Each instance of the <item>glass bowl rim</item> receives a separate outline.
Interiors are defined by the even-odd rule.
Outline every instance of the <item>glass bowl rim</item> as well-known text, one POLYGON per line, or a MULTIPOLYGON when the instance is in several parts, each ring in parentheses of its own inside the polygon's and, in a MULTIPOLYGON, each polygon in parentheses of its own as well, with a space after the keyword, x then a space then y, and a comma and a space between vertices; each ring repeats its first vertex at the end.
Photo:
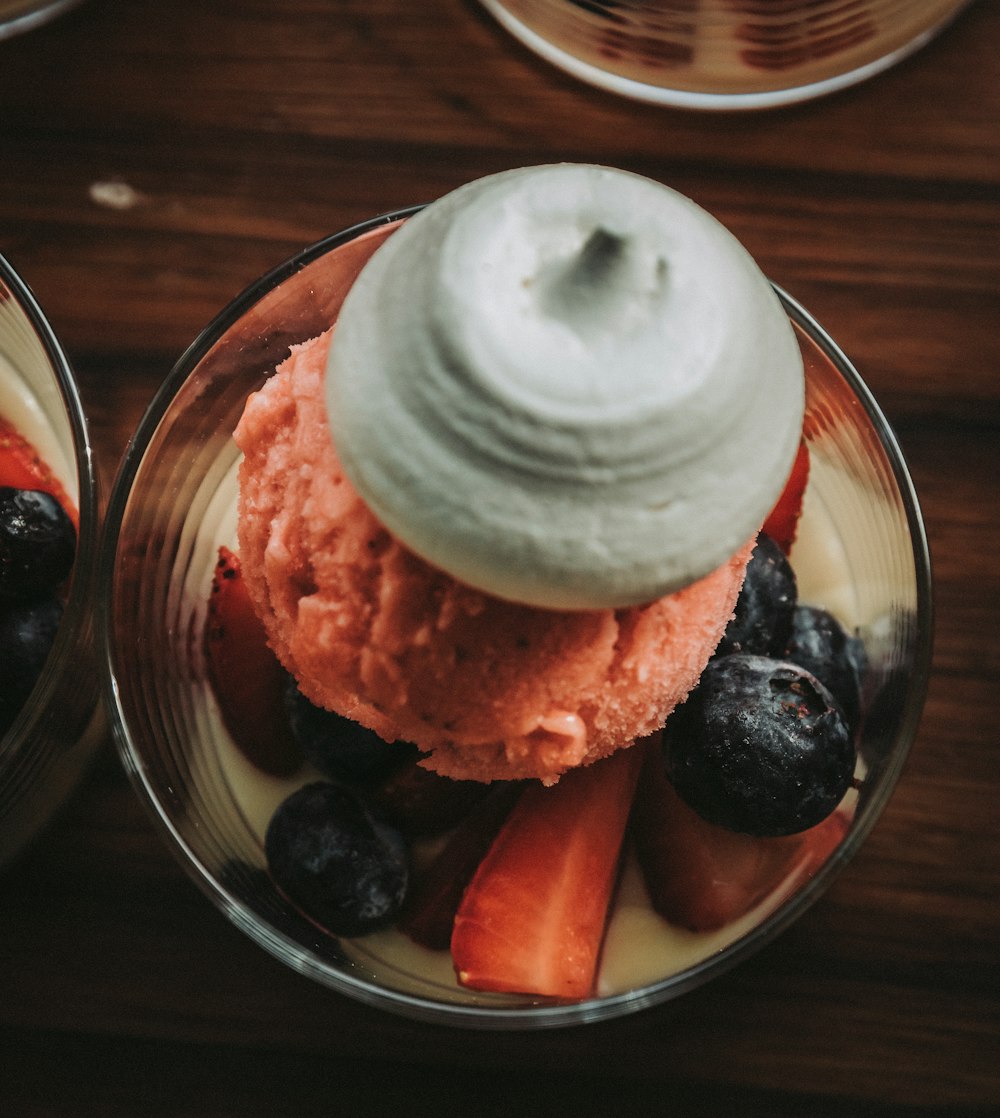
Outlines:
POLYGON ((665 1001, 724 973, 768 943, 813 904, 863 843, 891 796, 915 736, 926 692, 933 641, 931 567, 925 531, 914 487, 894 434, 875 399, 845 354, 806 309, 776 285, 771 284, 790 319, 824 350, 861 405, 890 464, 905 512, 914 560, 917 597, 914 666, 908 680, 906 716, 893 744, 891 762, 881 776, 877 793, 867 802, 864 814, 816 874, 755 927, 721 951, 680 972, 634 990, 575 1002, 519 1005, 464 1005, 397 991, 335 969, 257 915, 202 864, 172 822, 169 809, 146 780, 141 753, 125 720, 118 691, 112 635, 114 578, 119 530, 130 492, 147 447, 183 384, 214 345, 249 309, 287 279, 332 250, 367 233, 407 218, 424 207, 418 204, 381 214, 328 236, 303 249, 245 288, 203 329, 179 359, 149 405, 123 457, 109 501, 99 565, 98 645, 112 730, 119 756, 143 804, 190 878, 248 938, 299 973, 361 1003, 422 1022, 488 1030, 518 1030, 563 1027, 621 1016, 665 1001))
POLYGON ((84 0, 36 0, 9 14, 0 18, 0 41, 25 33, 45 24, 82 3, 84 0))

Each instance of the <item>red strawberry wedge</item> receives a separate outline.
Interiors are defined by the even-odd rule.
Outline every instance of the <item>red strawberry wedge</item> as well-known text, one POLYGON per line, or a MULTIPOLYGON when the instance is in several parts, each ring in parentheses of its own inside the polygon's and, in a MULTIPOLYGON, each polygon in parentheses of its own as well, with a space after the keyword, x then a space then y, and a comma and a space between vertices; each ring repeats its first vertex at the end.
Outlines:
POLYGON ((532 782, 525 789, 469 884, 456 916, 450 945, 459 983, 472 989, 578 999, 592 992, 627 821, 642 760, 641 750, 632 746, 588 767, 571 771, 551 788, 532 782))
POLYGON ((266 642, 264 628, 253 608, 243 580, 238 556, 223 545, 214 571, 204 642, 209 678, 227 730, 242 753, 261 770, 272 775, 285 776, 295 771, 301 763, 301 754, 292 737, 284 707, 283 695, 287 677, 266 642))
POLYGON ((407 836, 429 836, 442 834, 456 826, 488 793, 489 785, 472 781, 457 780, 441 776, 422 767, 419 757, 403 764, 391 772, 383 782, 368 793, 369 805, 377 816, 407 836))
POLYGON ((521 785, 513 782, 500 782, 490 787, 485 798, 456 827, 440 852, 423 873, 416 877, 406 899, 398 923, 398 928, 417 943, 434 950, 448 950, 451 940, 456 913, 466 888, 521 791, 521 785))
POLYGON ((787 555, 795 539, 805 489, 808 481, 810 461, 807 444, 801 439, 797 454, 782 494, 764 524, 763 531, 773 539, 787 555))
POLYGON ((658 749, 648 750, 631 821, 631 834, 653 908, 670 922, 697 932, 718 929, 743 915, 789 877, 801 883, 817 869, 846 833, 848 820, 838 812, 802 834, 778 838, 761 838, 732 832, 703 820, 680 799, 667 779, 658 749))
POLYGON ((47 492, 58 500, 77 527, 78 513, 63 486, 30 443, 7 421, 0 419, 0 486, 47 492))

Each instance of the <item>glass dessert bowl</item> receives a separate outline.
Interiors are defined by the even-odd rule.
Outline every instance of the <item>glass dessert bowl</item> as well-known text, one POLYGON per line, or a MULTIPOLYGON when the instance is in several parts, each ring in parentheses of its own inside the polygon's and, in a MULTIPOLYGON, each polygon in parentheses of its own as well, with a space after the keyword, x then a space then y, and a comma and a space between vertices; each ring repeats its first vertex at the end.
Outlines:
POLYGON ((869 833, 897 781, 919 719, 930 658, 931 608, 929 564, 918 505, 892 432, 854 369, 808 313, 779 291, 804 353, 807 380, 805 433, 812 464, 792 560, 801 600, 830 609, 864 646, 863 714, 857 739, 858 766, 842 834, 809 873, 789 873, 742 915, 716 929, 696 931, 674 927, 652 911, 630 861, 626 864, 605 938, 599 976, 593 994, 572 999, 476 991, 457 984, 449 953, 421 948, 393 927, 357 937, 335 937, 288 900, 266 869, 265 835, 271 815, 290 792, 316 777, 307 765, 282 777, 264 774, 235 746, 221 718, 203 641, 220 547, 235 548, 238 451, 232 437, 248 396, 265 382, 293 345, 316 337, 336 321, 343 298, 371 254, 414 209, 374 219, 316 244, 260 280, 225 309, 183 356, 144 417, 119 474, 111 499, 100 572, 100 626, 114 732, 131 780, 188 873, 235 925, 289 966, 352 998, 418 1019, 481 1028, 530 1028, 580 1023, 628 1013, 678 995, 719 974, 771 939, 816 900, 869 833))
POLYGON ((694 5, 653 0, 481 0, 485 8, 519 41, 544 59, 590 85, 645 102, 689 109, 722 111, 766 109, 799 103, 851 87, 889 69, 926 45, 968 5, 968 0, 858 0, 847 5, 836 0, 785 0, 781 3, 704 0, 694 5))
MULTIPOLYGON (((51 491, 75 521, 75 550, 70 577, 54 576, 59 585, 37 587, 0 601, 4 664, 0 698, 0 867, 12 859, 37 834, 70 792, 101 739, 104 721, 93 651, 92 596, 95 582, 99 516, 97 486, 86 422, 69 362, 32 294, 8 263, 0 256, 0 485, 7 496, 14 490, 51 491)), ((30 565, 38 561, 38 552, 31 552, 30 565)))

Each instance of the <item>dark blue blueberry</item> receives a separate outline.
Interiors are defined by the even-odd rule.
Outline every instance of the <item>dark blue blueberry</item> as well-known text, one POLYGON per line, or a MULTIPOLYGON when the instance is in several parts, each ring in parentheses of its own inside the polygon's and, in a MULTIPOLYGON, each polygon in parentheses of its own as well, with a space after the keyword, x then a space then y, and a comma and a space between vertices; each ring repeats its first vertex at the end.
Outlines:
POLYGON ((65 581, 71 571, 75 557, 76 537, 73 523, 59 502, 48 493, 0 486, 0 598, 23 601, 52 591, 65 581))
POLYGON ((792 663, 736 653, 710 662, 695 690, 668 720, 663 742, 668 774, 679 795, 704 819, 733 831, 762 836, 776 836, 800 832, 821 822, 834 810, 853 781, 855 757, 851 734, 838 704, 817 678, 792 663))
POLYGON ((397 765, 413 756, 416 750, 405 743, 387 742, 375 733, 334 712, 318 707, 303 695, 293 679, 290 675, 285 693, 285 708, 293 737, 306 759, 326 777, 361 784, 372 783, 384 777, 397 765))
POLYGON ((304 786, 283 801, 271 819, 265 838, 265 851, 271 875, 279 889, 311 919, 334 935, 360 936, 392 923, 403 902, 408 884, 408 864, 404 843, 397 831, 373 819, 355 793, 337 785, 319 782, 304 786))
POLYGON ((797 599, 795 576, 784 552, 769 536, 761 533, 748 563, 745 580, 736 604, 734 615, 719 644, 716 655, 745 654, 776 657, 782 655, 791 632, 792 618, 797 599))
POLYGON ((785 658, 814 674, 828 689, 840 705, 851 728, 856 728, 860 717, 860 691, 864 660, 863 645, 857 637, 851 637, 829 612, 817 607, 798 605, 793 614, 792 631, 786 649, 785 658))
POLYGON ((9 604, 0 608, 0 734, 5 733, 27 700, 40 674, 52 647, 63 610, 61 602, 53 596, 26 603, 9 604))

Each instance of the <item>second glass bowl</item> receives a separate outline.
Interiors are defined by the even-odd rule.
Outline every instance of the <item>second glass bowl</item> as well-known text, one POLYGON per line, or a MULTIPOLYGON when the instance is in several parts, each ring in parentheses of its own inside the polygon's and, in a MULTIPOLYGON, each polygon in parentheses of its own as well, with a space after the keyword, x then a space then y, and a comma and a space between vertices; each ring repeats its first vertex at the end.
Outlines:
POLYGON ((673 0, 482 0, 483 5, 506 29, 540 57, 593 86, 645 102, 697 110, 753 110, 795 104, 847 88, 879 74, 924 46, 969 4, 970 0, 784 0, 700 0, 696 3, 673 0))
POLYGON ((33 689, 6 733, 0 732, 0 866, 12 860, 41 829, 70 793, 103 737, 104 721, 94 653, 92 608, 99 534, 99 506, 97 480, 88 430, 74 377, 64 352, 31 291, 6 260, 0 257, 0 418, 34 447, 63 487, 78 513, 77 547, 73 571, 55 641, 33 689))
POLYGON ((481 1028, 532 1028, 573 1024, 620 1015, 674 997, 722 972, 768 941, 815 902, 869 833, 893 789, 916 731, 929 667, 931 640, 930 566, 918 505, 899 449, 874 400, 849 362, 808 313, 779 291, 802 344, 807 370, 807 434, 813 465, 800 539, 793 554, 803 599, 831 608, 864 642, 867 658, 856 811, 847 834, 812 878, 778 891, 743 921, 709 937, 672 932, 659 957, 633 940, 634 919, 613 920, 599 995, 577 1002, 477 993, 457 986, 446 960, 403 948, 391 935, 341 942, 303 917, 277 890, 266 872, 262 836, 270 812, 294 784, 257 774, 226 741, 207 679, 201 637, 218 546, 235 544, 235 472, 240 455, 231 437, 247 397, 265 381, 293 345, 315 336, 335 322, 343 298, 371 253, 414 211, 408 209, 371 220, 312 246, 256 283, 224 310, 182 357, 143 419, 121 468, 111 499, 100 574, 101 631, 117 745, 135 786, 183 866, 217 906, 247 935, 295 970, 359 1001, 418 1019, 481 1028))

